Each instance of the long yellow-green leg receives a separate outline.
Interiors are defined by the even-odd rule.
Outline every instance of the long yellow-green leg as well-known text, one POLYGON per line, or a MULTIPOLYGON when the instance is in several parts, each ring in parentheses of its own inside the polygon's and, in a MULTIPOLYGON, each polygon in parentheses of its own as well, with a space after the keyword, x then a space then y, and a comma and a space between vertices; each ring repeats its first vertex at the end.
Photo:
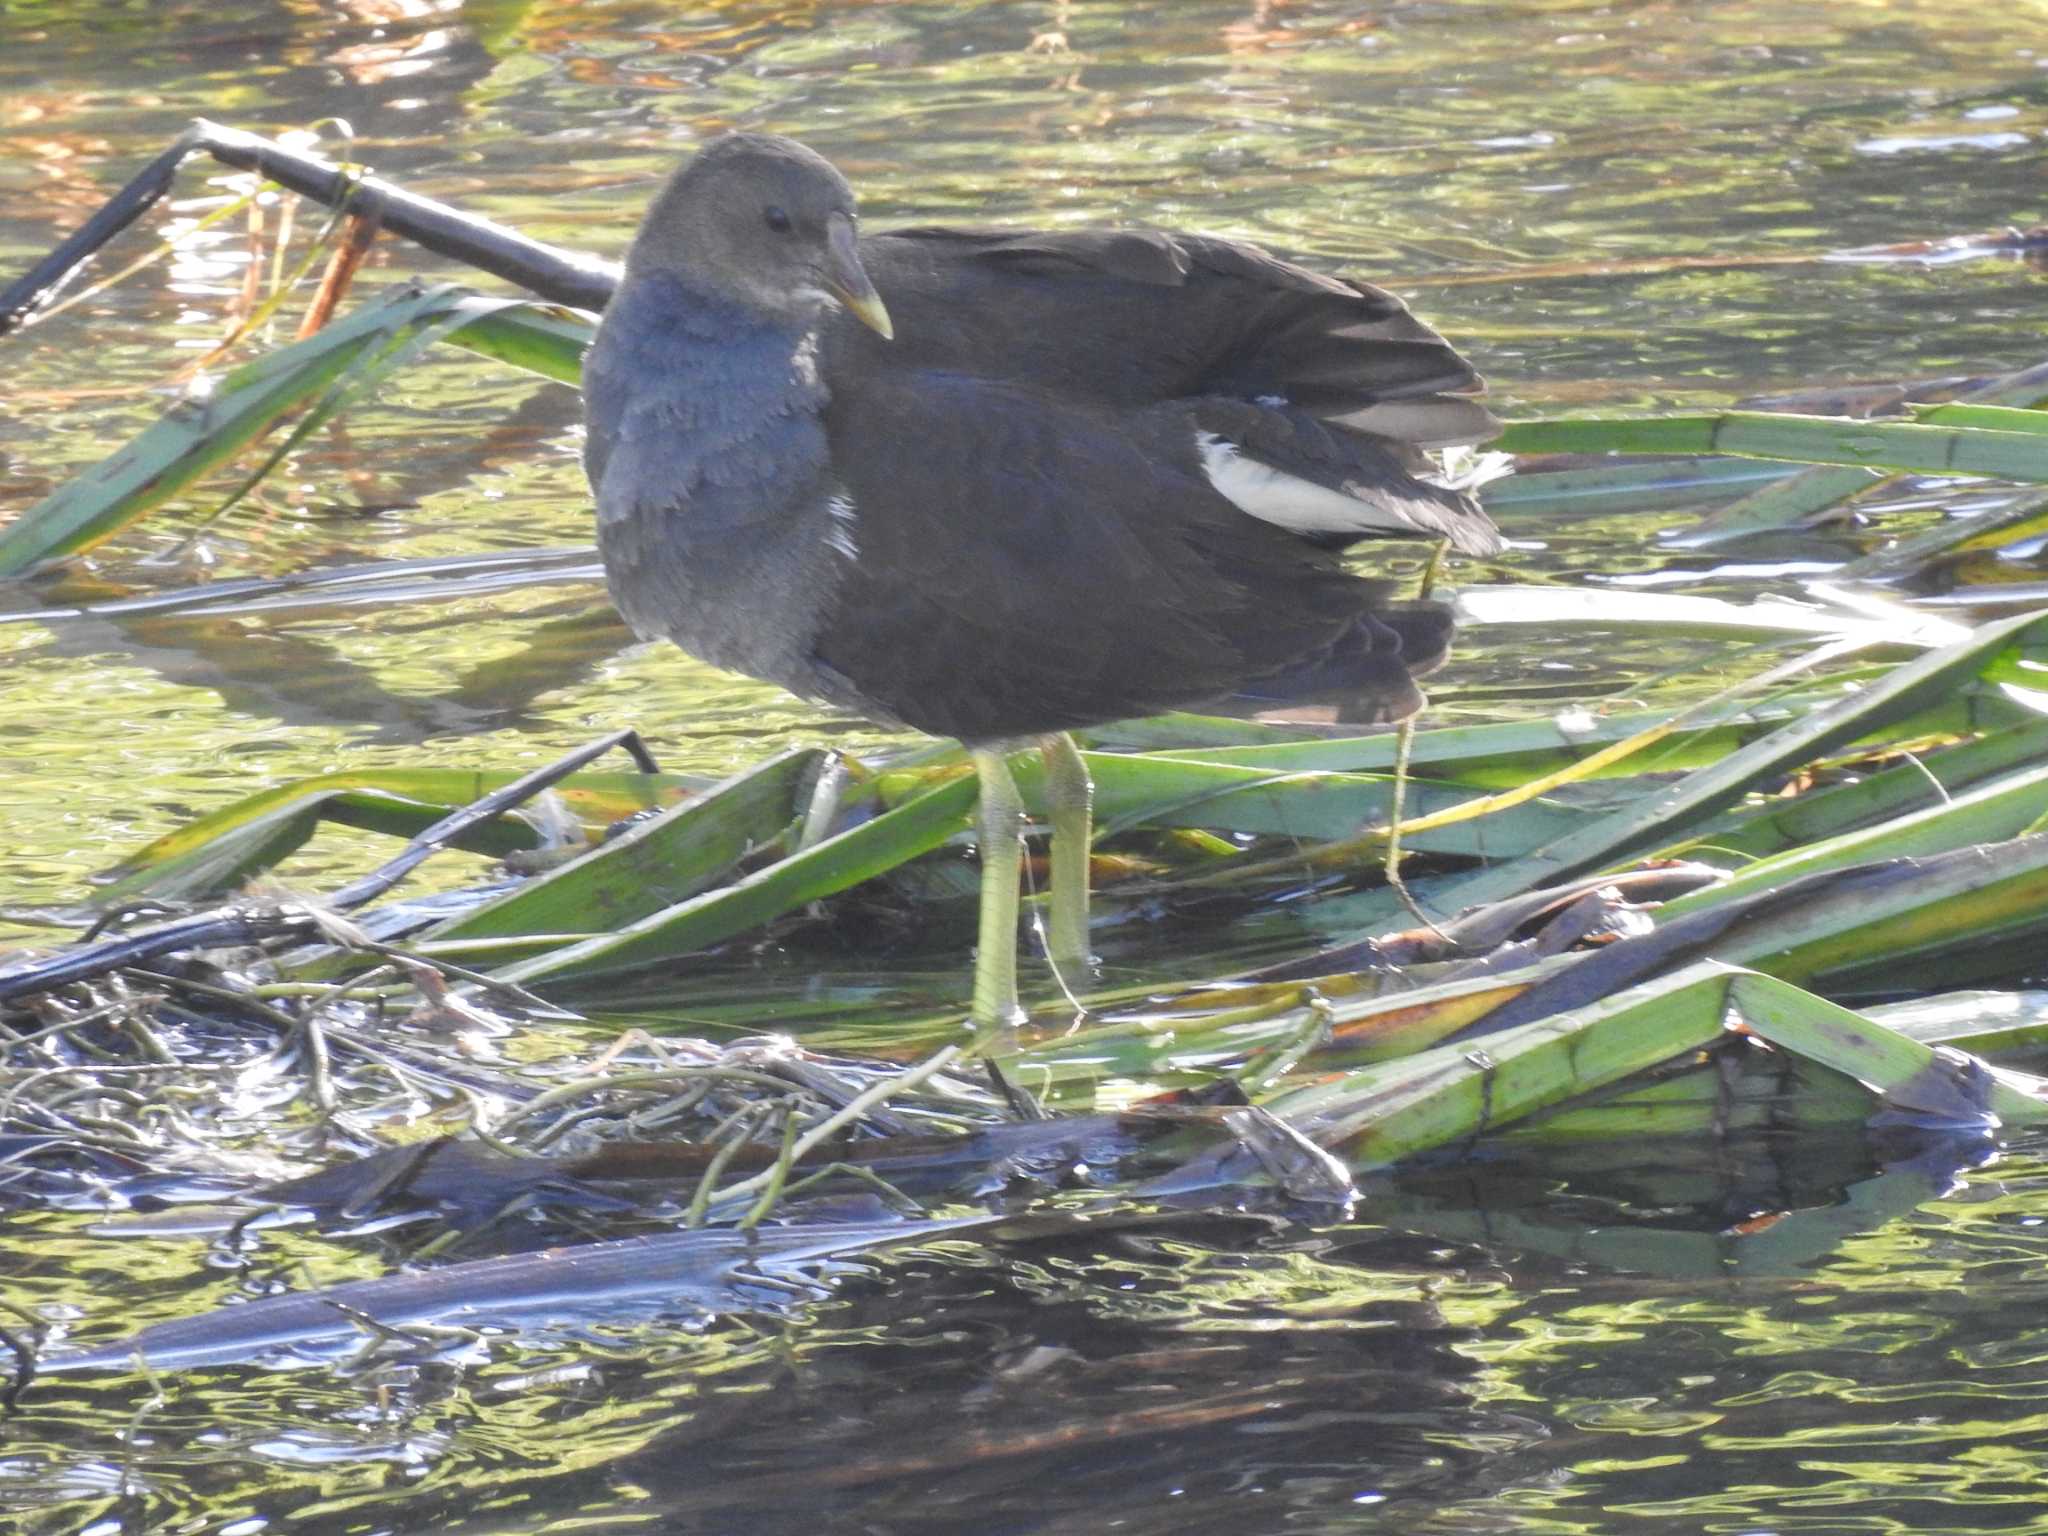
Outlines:
POLYGON ((1084 986, 1093 962, 1089 945, 1090 855, 1093 786, 1077 745, 1070 734, 1059 731, 1040 742, 1046 771, 1046 794, 1052 827, 1048 945, 1052 964, 1071 990, 1084 986))
POLYGON ((1017 997, 1016 964, 1024 807, 1021 794, 1002 754, 988 749, 969 749, 979 782, 979 833, 981 873, 979 932, 971 1015, 977 1034, 986 1037, 1020 1022, 1024 1016, 1017 997))
POLYGON ((839 753, 829 753, 814 781, 802 825, 799 832, 795 851, 804 852, 826 839, 842 805, 850 774, 846 757, 839 753))

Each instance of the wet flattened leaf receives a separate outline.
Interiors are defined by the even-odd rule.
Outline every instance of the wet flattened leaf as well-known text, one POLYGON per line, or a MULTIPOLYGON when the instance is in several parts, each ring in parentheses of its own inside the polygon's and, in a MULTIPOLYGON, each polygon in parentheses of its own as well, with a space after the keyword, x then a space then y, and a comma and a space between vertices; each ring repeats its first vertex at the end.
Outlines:
POLYGON ((1898 1106, 1939 1118, 1961 1121, 1984 1116, 1991 1124, 2028 1125, 2048 1120, 2048 1080, 1990 1066, 1950 1046, 1932 1046, 1770 975, 1743 975, 1732 983, 1729 1001, 1750 1031, 1786 1050, 1868 1084, 1898 1106))
POLYGON ((1344 1152, 1356 1167, 1382 1166, 1481 1133, 1714 1042, 1722 1033, 1730 968, 1709 962, 1635 988, 1584 1009, 1503 1031, 1474 1046, 1443 1045, 1394 1062, 1348 1074, 1338 1081, 1285 1093, 1265 1104, 1323 1145, 1344 1152))
MULTIPOLYGON (((106 875, 110 884, 95 897, 100 906, 146 894, 197 900, 226 893, 250 875, 268 869, 301 845, 322 820, 408 839, 449 812, 520 778, 514 771, 423 767, 358 770, 296 780, 242 799, 155 840, 106 875)), ((701 787, 701 779, 680 775, 600 772, 574 775, 552 791, 578 820, 593 829, 673 801, 701 787)), ((540 836, 514 815, 478 829, 455 845, 492 855, 540 845, 540 836)))
POLYGON ((1544 978, 1474 1027, 1475 1045, 1529 1021, 1562 1015, 1648 979, 1709 958, 1804 983, 1856 973, 1911 975, 1913 965, 1946 953, 1967 953, 1990 940, 2048 929, 2048 834, 1992 844, 1974 845, 1917 859, 1895 858, 1810 873, 1797 879, 1751 882, 1732 897, 1721 897, 1721 886, 1660 911, 1652 931, 1568 956, 1544 978))
MULTIPOLYGON (((1416 733, 1410 763, 1413 774, 1474 788, 1506 789, 1577 764, 1595 752, 1676 719, 1672 710, 1609 710, 1593 707, 1567 710, 1547 719, 1424 729, 1416 733)), ((1198 746, 1186 745, 1191 717, 1162 717, 1095 729, 1090 738, 1157 758, 1222 763, 1278 771, 1390 772, 1396 753, 1394 733, 1307 739, 1265 729, 1258 738, 1198 746)), ((1839 685, 1718 707, 1695 725, 1678 725, 1654 745, 1590 776, 1626 776, 1701 767, 1720 761, 1732 750, 1817 709, 1839 704, 1845 694, 1839 685)), ((1964 734, 2005 724, 2025 715, 1992 696, 1960 692, 1938 700, 1915 714, 1881 724, 1865 739, 1874 746, 1888 740, 1964 734)))
POLYGON ((442 338, 448 343, 570 385, 580 385, 583 356, 595 334, 597 319, 584 311, 526 301, 488 301, 496 304, 442 338))
POLYGON ((1765 787, 1812 758, 1938 704, 2010 656, 2048 643, 2048 616, 2034 613, 1985 625, 1961 643, 1931 652, 1893 670, 1877 683, 1800 718, 1709 767, 1695 771, 1636 806, 1603 818, 1528 856, 1456 882, 1441 900, 1449 911, 1489 901, 1616 861, 1648 847, 1668 845, 1693 822, 1716 812, 1754 788, 1765 787))
POLYGON ((1918 752, 1891 766, 1856 778, 1729 813, 1720 823, 1701 829, 1697 843, 1681 844, 1665 852, 1726 863, 1728 854, 1757 859, 1801 848, 1861 827, 1919 811, 2017 768, 2048 761, 2048 721, 2035 720, 1940 748, 1918 752))
POLYGON ((1515 474, 1485 483, 1478 494, 1488 512, 1523 519, 1541 516, 1546 520, 1585 514, 1590 508, 1604 511, 1618 503, 1633 511, 1684 506, 1755 486, 1766 485, 1803 473, 1796 467, 1767 461, 1708 457, 1607 463, 1549 470, 1518 466, 1515 474))
POLYGON ((1946 954, 1965 956, 2008 938, 2048 933, 2048 833, 1971 847, 1923 859, 1900 859, 1874 868, 1867 880, 1846 883, 1825 901, 1758 936, 1743 959, 1761 971, 1834 990, 1861 977, 1874 981, 1911 979, 1932 960, 1946 954))
POLYGON ((1691 910, 1742 900, 1758 892, 1822 870, 1839 869, 1880 859, 1928 856, 1975 844, 1994 843, 2017 837, 2048 810, 2048 766, 2034 766, 1987 781, 1966 792, 1853 831, 1801 843, 1737 869, 1726 883, 1676 898, 1661 909, 1660 920, 1670 920, 1691 910))
POLYGON ((783 837, 801 811, 799 793, 824 756, 817 749, 799 749, 774 757, 627 831, 567 865, 540 876, 434 930, 432 938, 450 940, 619 929, 698 894, 726 874, 740 858, 783 837))
MULTIPOLYGON (((1131 826, 1193 827, 1222 832, 1333 842, 1385 821, 1392 805, 1392 780, 1384 777, 1304 771, 1281 771, 1176 758, 1084 753, 1095 788, 1095 814, 1103 836, 1131 826)), ((1416 850, 1481 857, 1511 857, 1586 821, 1587 812, 1554 801, 1537 800, 1498 817, 1418 835, 1409 845, 1416 850)), ((1444 809, 1466 800, 1465 792, 1421 780, 1410 780, 1406 802, 1411 814, 1444 809)), ((1012 767, 1032 813, 1044 813, 1043 768, 1035 754, 1023 754, 1012 767)))
MULTIPOLYGON (((1668 536, 1664 542, 1672 548, 1701 548, 1752 534, 1802 526, 1828 513, 1846 509, 1847 504, 1893 478, 1867 469, 1829 465, 1807 469, 1742 498, 1693 527, 1668 536)), ((1941 410, 1969 410, 1977 406, 2008 407, 2033 405, 2040 398, 2041 384, 2033 369, 2004 376, 1972 389, 1967 400, 1971 403, 1937 408, 1941 410)))
MULTIPOLYGON (((837 893, 933 849, 962 830, 976 801, 977 785, 971 778, 948 784, 737 881, 652 914, 611 933, 515 963, 501 973, 509 980, 545 987, 678 957, 756 928, 811 901, 837 893)), ((434 943, 421 945, 424 953, 437 953, 434 943)))
MULTIPOLYGON (((575 312, 521 300, 487 298, 449 284, 425 289, 408 284, 316 333, 231 371, 205 397, 180 400, 138 438, 61 486, 0 532, 0 577, 20 574, 46 561, 80 553, 108 540, 230 459, 297 409, 311 407, 286 445, 411 361, 416 349, 406 339, 451 341, 568 383, 580 378, 580 356, 595 323, 575 312)), ((234 494, 239 497, 277 463, 281 449, 234 494)))
POLYGON ((1673 549, 1707 548, 1716 544, 1774 530, 1801 527, 1843 507, 1847 503, 1887 482, 1887 477, 1874 470, 1855 467, 1823 466, 1808 468, 1764 486, 1700 522, 1667 535, 1662 542, 1673 549))

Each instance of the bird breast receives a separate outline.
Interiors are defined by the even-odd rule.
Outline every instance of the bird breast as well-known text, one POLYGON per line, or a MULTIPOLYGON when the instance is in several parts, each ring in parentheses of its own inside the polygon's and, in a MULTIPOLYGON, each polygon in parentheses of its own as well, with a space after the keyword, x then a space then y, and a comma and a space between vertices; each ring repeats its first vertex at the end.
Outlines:
POLYGON ((855 536, 850 510, 831 483, 823 413, 829 397, 817 377, 814 339, 718 314, 674 291, 628 283, 610 305, 585 363, 586 463, 597 502, 599 547, 613 599, 636 634, 667 637, 706 661, 806 692, 811 641, 855 536))

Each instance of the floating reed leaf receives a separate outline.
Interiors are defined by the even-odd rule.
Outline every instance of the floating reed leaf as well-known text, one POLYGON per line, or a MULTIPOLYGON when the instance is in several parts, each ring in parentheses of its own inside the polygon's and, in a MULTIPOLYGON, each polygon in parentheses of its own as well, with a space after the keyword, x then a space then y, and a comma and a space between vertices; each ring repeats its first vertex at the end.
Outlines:
POLYGON ((1513 453, 1547 452, 1665 454, 1722 454, 1793 462, 1960 475, 1984 475, 2023 481, 2048 480, 2048 443, 2036 432, 1731 410, 1719 415, 1531 420, 1512 423, 1490 446, 1513 453))
MULTIPOLYGON (((512 964, 500 974, 522 984, 556 985, 664 960, 707 947, 873 877, 934 848, 964 829, 976 795, 976 783, 970 777, 945 784, 868 822, 795 853, 741 879, 660 910, 612 932, 512 964)), ((423 954, 461 956, 463 940, 438 940, 421 945, 423 954)))
MULTIPOLYGON (((270 869, 304 843, 323 821, 409 839, 452 810, 514 781, 521 775, 511 771, 414 767, 338 772, 295 781, 232 803, 150 843, 111 872, 95 903, 106 907, 147 894, 161 899, 204 900, 225 894, 254 875, 270 869)), ((565 780, 552 791, 592 833, 620 819, 672 802, 704 784, 696 777, 667 774, 584 772, 565 780)), ((540 835, 518 819, 500 819, 457 841, 457 846, 493 856, 540 845, 540 835)))
POLYGON ((420 334, 461 344, 553 378, 575 381, 591 323, 553 306, 485 297, 447 285, 401 288, 317 333, 232 370, 207 393, 183 398, 132 442, 58 488, 0 532, 0 577, 18 575, 44 562, 93 548, 179 494, 302 407, 317 421, 373 387, 412 356, 406 340, 420 334))

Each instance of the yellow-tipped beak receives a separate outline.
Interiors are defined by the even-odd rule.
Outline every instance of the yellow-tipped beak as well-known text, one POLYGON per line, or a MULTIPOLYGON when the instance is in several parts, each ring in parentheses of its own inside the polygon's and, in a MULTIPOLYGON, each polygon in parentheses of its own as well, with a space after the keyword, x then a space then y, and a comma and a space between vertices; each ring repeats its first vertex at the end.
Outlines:
POLYGON ((893 339, 893 326, 886 308, 859 260, 854 225, 844 215, 835 213, 827 221, 828 268, 826 276, 828 286, 836 298, 862 323, 885 339, 893 339))

